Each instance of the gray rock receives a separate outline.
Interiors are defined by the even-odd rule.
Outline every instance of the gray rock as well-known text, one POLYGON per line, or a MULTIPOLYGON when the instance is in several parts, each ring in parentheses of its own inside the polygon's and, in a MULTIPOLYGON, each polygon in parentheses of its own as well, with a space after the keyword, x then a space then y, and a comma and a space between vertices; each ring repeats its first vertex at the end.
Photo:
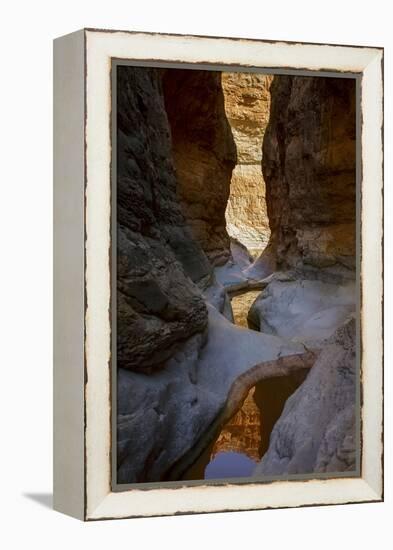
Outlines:
POLYGON ((256 469, 254 474, 263 476, 325 472, 354 471, 356 467, 355 454, 355 417, 354 413, 356 389, 355 348, 355 320, 352 316, 327 342, 315 364, 310 371, 305 381, 287 401, 282 414, 271 434, 269 448, 256 469))
POLYGON ((250 325, 256 327, 262 332, 305 343, 308 346, 318 347, 327 338, 331 336, 355 308, 355 284, 350 281, 343 285, 328 283, 317 280, 308 280, 298 279, 290 272, 286 278, 284 273, 277 273, 255 301, 249 311, 248 318, 250 325))
POLYGON ((280 338, 237 327, 231 323, 213 307, 209 305, 209 320, 208 337, 205 341, 202 335, 197 335, 187 341, 166 364, 164 369, 148 375, 120 369, 118 377, 118 483, 165 480, 166 472, 196 444, 225 405, 229 391, 234 381, 258 363, 269 361, 288 355, 304 353, 303 345, 284 343, 280 338))

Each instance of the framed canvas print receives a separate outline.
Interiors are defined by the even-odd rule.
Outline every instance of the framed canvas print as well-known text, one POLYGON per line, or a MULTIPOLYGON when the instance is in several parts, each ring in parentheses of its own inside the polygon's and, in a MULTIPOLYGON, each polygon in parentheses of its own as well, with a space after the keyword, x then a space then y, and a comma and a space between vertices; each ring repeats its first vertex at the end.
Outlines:
POLYGON ((383 342, 382 313, 383 287, 383 49, 370 47, 296 43, 84 29, 54 41, 54 262, 55 266, 54 363, 54 503, 57 510, 85 520, 380 501, 383 497, 383 342))

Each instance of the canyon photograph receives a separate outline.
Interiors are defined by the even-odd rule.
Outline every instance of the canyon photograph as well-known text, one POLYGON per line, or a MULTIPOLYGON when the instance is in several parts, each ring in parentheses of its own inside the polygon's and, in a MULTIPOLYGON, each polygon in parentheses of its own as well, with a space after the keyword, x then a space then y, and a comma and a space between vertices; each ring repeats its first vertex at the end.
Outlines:
POLYGON ((115 423, 114 467, 117 485, 163 482, 254 482, 280 479, 358 476, 360 459, 360 367, 359 262, 357 197, 357 94, 355 78, 334 75, 266 74, 257 71, 143 67, 120 64, 116 66, 114 131, 115 185, 113 212, 115 219, 115 322, 115 423))

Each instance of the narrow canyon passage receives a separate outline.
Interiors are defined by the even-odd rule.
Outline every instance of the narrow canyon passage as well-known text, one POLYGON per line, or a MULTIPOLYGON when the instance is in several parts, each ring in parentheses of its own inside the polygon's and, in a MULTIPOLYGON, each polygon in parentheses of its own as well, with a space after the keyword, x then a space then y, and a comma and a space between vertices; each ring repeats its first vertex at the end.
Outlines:
MULTIPOLYGON (((237 161, 232 172, 228 199, 225 214, 226 230, 231 240, 232 261, 236 270, 240 267, 245 268, 253 262, 265 249, 270 237, 270 230, 267 212, 265 184, 261 168, 262 158, 262 142, 269 119, 270 105, 270 86, 273 78, 268 75, 248 73, 223 73, 221 78, 224 100, 225 113, 231 129, 237 152, 237 161)), ((240 409, 222 428, 218 435, 192 467, 185 474, 184 479, 213 479, 250 476, 267 449, 271 430, 279 417, 288 398, 305 378, 305 373, 258 382, 248 393, 240 409)), ((234 324, 245 329, 251 328, 247 319, 250 308, 262 290, 254 290, 233 292, 230 296, 234 324)))
POLYGON ((351 79, 223 73, 217 71, 123 67, 118 72, 118 116, 117 361, 117 477, 118 483, 235 477, 354 470, 355 412, 355 263, 356 181, 355 144, 356 131, 355 88, 351 79), (304 451, 304 438, 310 446, 304 451))

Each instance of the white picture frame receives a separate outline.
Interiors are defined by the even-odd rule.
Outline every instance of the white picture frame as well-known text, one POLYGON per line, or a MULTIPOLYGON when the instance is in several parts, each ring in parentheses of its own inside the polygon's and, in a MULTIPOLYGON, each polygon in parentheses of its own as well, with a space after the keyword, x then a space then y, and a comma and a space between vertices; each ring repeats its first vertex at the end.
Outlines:
POLYGON ((149 516, 379 501, 383 499, 383 261, 382 251, 383 231, 383 48, 296 43, 84 29, 54 40, 54 159, 55 218, 54 253, 55 288, 54 371, 54 506, 56 510, 84 520, 149 516), (113 492, 111 480, 111 315, 111 69, 112 59, 157 62, 253 67, 279 72, 288 71, 355 73, 360 81, 361 211, 361 375, 362 391, 361 414, 361 471, 359 477, 216 485, 201 484, 173 488, 164 484, 149 488, 136 488, 113 492))

